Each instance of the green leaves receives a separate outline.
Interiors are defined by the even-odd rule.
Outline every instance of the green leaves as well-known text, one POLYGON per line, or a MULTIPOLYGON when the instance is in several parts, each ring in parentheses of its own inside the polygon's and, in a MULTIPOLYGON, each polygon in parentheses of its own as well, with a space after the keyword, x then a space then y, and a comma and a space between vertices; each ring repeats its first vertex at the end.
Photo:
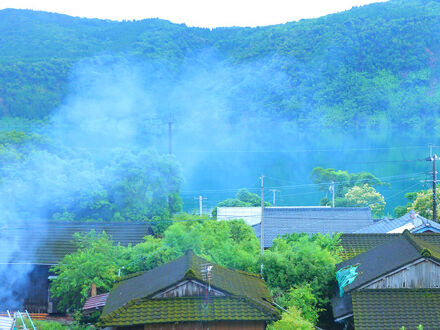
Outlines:
POLYGON ((379 193, 372 187, 367 184, 362 185, 364 186, 355 186, 349 189, 345 195, 345 199, 348 206, 361 207, 368 207, 372 210, 373 217, 380 218, 383 214, 386 203, 384 197, 379 193))
POLYGON ((318 185, 318 189, 326 192, 326 196, 321 199, 321 205, 331 205, 331 201, 329 197, 329 188, 334 181, 335 193, 335 206, 344 207, 370 207, 374 217, 382 217, 386 202, 383 196, 375 190, 372 186, 376 186, 389 185, 383 182, 372 174, 367 172, 349 173, 347 171, 337 170, 330 168, 325 169, 321 167, 315 167, 312 172, 311 177, 314 183, 318 185))
POLYGON ((76 234, 75 240, 78 247, 78 251, 64 257, 60 263, 51 269, 58 276, 52 281, 51 290, 52 294, 59 299, 59 308, 73 311, 81 308, 86 299, 90 294, 91 285, 95 283, 99 293, 107 292, 111 289, 120 269, 122 275, 148 270, 175 259, 185 253, 188 249, 192 249, 199 255, 217 264, 236 269, 258 272, 259 244, 252 229, 242 221, 220 221, 201 219, 197 216, 184 214, 173 217, 174 223, 164 232, 163 239, 147 236, 143 242, 134 246, 125 247, 113 244, 105 233, 97 234, 93 232, 84 235, 76 234))
POLYGON ((118 269, 128 260, 126 248, 117 245, 113 245, 108 236, 104 233, 96 235, 93 231, 85 235, 76 234, 75 239, 78 246, 78 251, 64 257, 58 265, 52 267, 52 271, 58 276, 51 282, 51 291, 53 296, 58 298, 58 307, 64 310, 74 311, 81 308, 87 298, 90 294, 92 283, 96 284, 99 293, 108 292, 111 288, 116 277, 118 269))
POLYGON ((298 234, 293 234, 282 238, 275 239, 272 248, 266 250, 262 258, 264 267, 263 274, 269 287, 283 292, 287 292, 293 287, 303 285, 309 285, 317 299, 319 307, 322 307, 329 302, 329 298, 331 295, 331 287, 334 280, 335 266, 339 259, 337 252, 340 248, 338 245, 338 236, 333 239, 328 236, 316 235, 310 238, 306 235, 298 234))

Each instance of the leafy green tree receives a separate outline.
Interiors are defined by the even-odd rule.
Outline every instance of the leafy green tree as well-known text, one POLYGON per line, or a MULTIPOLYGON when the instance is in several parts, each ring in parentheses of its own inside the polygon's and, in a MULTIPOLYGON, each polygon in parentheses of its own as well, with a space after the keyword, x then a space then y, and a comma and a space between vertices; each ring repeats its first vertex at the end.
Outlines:
POLYGON ((399 217, 403 216, 408 213, 411 209, 412 204, 417 198, 417 192, 409 192, 404 195, 404 196, 408 201, 408 203, 406 205, 402 206, 403 205, 395 207, 394 212, 395 217, 399 217))
POLYGON ((254 233, 251 227, 242 220, 220 221, 212 220, 208 220, 201 222, 195 221, 177 222, 168 228, 164 236, 163 244, 167 246, 172 246, 180 255, 189 249, 193 249, 195 253, 216 263, 224 266, 247 271, 258 272, 259 246, 259 242, 254 233))
MULTIPOLYGON (((416 197, 413 201, 411 205, 408 209, 408 211, 412 209, 413 210, 417 213, 424 217, 428 219, 432 219, 433 218, 433 214, 432 210, 433 202, 432 190, 423 190, 416 193, 416 197)), ((440 207, 437 202, 437 214, 440 214, 440 207)), ((440 188, 436 190, 437 193, 437 197, 440 192, 440 188)))
POLYGON ((259 243, 252 229, 242 221, 217 221, 186 214, 180 214, 173 218, 173 223, 164 233, 163 239, 147 235, 144 242, 132 247, 125 247, 113 244, 109 237, 104 233, 98 235, 93 232, 84 235, 76 234, 75 239, 78 248, 76 252, 65 256, 58 265, 52 267, 52 271, 58 276, 52 281, 51 290, 53 296, 59 298, 59 308, 74 311, 81 308, 90 291, 91 285, 95 283, 100 293, 110 291, 120 269, 122 276, 135 272, 148 270, 170 261, 184 254, 188 249, 192 249, 197 254, 213 262, 228 267, 248 271, 256 272, 259 268, 259 243))
POLYGON ((298 309, 294 307, 290 307, 287 311, 283 313, 281 319, 273 323, 268 325, 267 330, 290 330, 294 329, 303 330, 314 330, 315 328, 313 324, 309 321, 304 319, 301 315, 301 313, 298 309))
POLYGON ((340 261, 338 254, 340 250, 339 241, 339 236, 331 237, 327 235, 315 235, 311 238, 304 234, 292 234, 285 237, 275 239, 272 247, 266 251, 262 258, 263 266, 263 275, 269 287, 276 292, 287 292, 293 287, 304 285, 310 285, 313 294, 316 298, 318 308, 323 308, 329 301, 332 291, 332 285, 334 284, 335 268, 336 263, 340 261))
POLYGON ((303 284, 290 289, 285 294, 279 295, 276 302, 281 306, 286 309, 294 307, 300 312, 302 317, 307 320, 313 324, 316 324, 318 320, 318 312, 322 310, 317 308, 317 299, 314 295, 310 284, 303 284))
POLYGON ((121 222, 125 221, 140 222, 149 222, 155 235, 161 236, 167 227, 171 224, 170 219, 176 213, 181 211, 182 203, 179 193, 181 180, 180 169, 176 161, 168 156, 163 156, 151 151, 146 152, 127 152, 116 159, 114 163, 109 164, 116 178, 112 184, 95 191, 87 191, 78 195, 70 205, 66 208, 64 199, 53 206, 52 215, 54 219, 63 220, 90 221, 102 221, 121 222))
POLYGON ((125 248, 118 245, 113 245, 112 242, 105 233, 97 234, 93 231, 85 235, 75 234, 75 241, 78 248, 77 252, 67 255, 56 265, 50 269, 58 276, 51 283, 51 294, 58 299, 58 307, 62 310, 74 311, 81 308, 87 298, 90 294, 92 284, 96 284, 99 293, 108 292, 112 287, 118 273, 118 269, 128 262, 128 254, 129 248, 125 248))
POLYGON ((384 197, 372 187, 367 184, 362 185, 364 186, 355 186, 349 189, 345 196, 346 204, 347 206, 362 207, 370 207, 372 212, 373 216, 377 218, 382 216, 383 214, 386 203, 384 197))
POLYGON ((348 173, 347 171, 337 170, 330 168, 315 167, 312 171, 311 177, 314 183, 318 185, 318 189, 325 192, 326 194, 320 201, 320 205, 331 205, 331 202, 329 198, 329 189, 332 181, 334 182, 335 192, 335 206, 339 207, 352 206, 353 200, 347 202, 346 195, 350 189, 356 186, 362 187, 366 184, 370 186, 375 186, 388 185, 383 182, 372 174, 367 172, 353 173, 348 173))

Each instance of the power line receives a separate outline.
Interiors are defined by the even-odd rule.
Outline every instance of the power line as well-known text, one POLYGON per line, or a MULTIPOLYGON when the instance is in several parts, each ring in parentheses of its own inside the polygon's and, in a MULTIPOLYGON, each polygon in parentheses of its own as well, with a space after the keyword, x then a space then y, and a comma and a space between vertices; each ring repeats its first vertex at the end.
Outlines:
MULTIPOLYGON (((232 149, 226 150, 189 150, 179 151, 179 153, 296 153, 319 152, 333 152, 362 151, 385 150, 396 150, 419 149, 425 149, 427 146, 397 146, 395 147, 368 147, 338 148, 316 149, 298 149, 268 150, 236 150, 232 149)), ((438 147, 437 145, 433 147, 438 147)))
MULTIPOLYGON (((201 192, 207 193, 212 192, 230 192, 237 191, 244 188, 250 191, 258 191, 258 188, 241 187, 239 188, 211 189, 193 190, 183 190, 179 193, 183 194, 187 194, 201 192)), ((302 184, 274 186, 270 186, 270 188, 277 189, 275 188, 282 189, 305 187, 314 187, 318 186, 329 185, 331 182, 324 182, 322 183, 310 183, 302 184)), ((416 172, 414 173, 397 175, 391 176, 377 177, 377 179, 381 180, 396 181, 392 178, 401 179, 409 179, 418 175, 425 175, 427 172, 416 172)), ((344 181, 335 182, 335 185, 340 185, 346 183, 351 183, 353 180, 346 180, 344 181)), ((356 181, 358 182, 363 182, 370 181, 370 179, 365 179, 361 180, 356 181)), ((273 177, 265 176, 265 178, 271 178, 273 177)))

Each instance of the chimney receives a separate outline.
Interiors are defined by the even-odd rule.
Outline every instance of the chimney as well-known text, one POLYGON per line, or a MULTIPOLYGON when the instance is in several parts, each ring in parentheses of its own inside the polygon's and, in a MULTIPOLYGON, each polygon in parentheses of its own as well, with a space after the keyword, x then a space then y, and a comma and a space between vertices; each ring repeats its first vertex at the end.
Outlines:
POLYGON ((97 294, 97 288, 95 283, 93 283, 91 289, 91 297, 95 297, 97 294))

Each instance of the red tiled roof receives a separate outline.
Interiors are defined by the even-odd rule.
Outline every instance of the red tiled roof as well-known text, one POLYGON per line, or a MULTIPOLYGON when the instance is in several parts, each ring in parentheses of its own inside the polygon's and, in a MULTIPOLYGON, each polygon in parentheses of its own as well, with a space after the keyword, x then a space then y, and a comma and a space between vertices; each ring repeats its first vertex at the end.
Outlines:
POLYGON ((83 310, 96 309, 98 309, 104 306, 105 306, 109 293, 105 293, 93 297, 89 297, 86 301, 83 307, 83 310))

